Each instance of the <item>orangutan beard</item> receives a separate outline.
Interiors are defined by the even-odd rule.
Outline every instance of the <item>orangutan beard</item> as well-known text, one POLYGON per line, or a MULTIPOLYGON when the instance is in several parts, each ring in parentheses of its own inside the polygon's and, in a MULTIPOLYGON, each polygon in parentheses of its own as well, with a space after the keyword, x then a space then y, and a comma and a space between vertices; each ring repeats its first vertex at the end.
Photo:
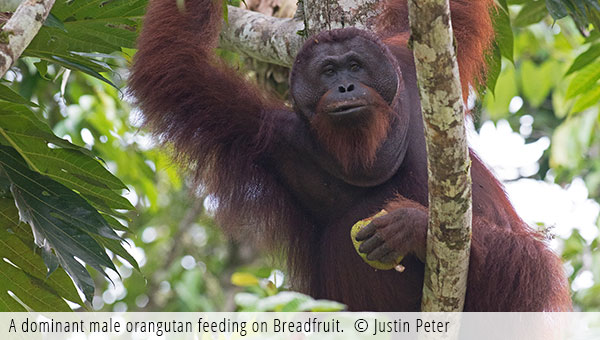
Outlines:
POLYGON ((348 172, 353 169, 367 169, 371 167, 376 159, 377 151, 387 136, 392 116, 391 108, 386 104, 376 106, 370 113, 357 118, 349 124, 346 122, 337 122, 325 113, 317 113, 311 122, 311 127, 315 132, 318 139, 329 153, 338 160, 345 172, 348 172))

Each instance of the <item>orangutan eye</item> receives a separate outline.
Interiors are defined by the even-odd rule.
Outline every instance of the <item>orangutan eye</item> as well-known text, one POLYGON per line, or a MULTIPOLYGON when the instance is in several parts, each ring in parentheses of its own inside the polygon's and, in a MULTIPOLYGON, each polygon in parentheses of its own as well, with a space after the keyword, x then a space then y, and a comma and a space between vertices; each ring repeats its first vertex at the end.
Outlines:
POLYGON ((332 76, 336 74, 334 73, 336 73, 334 68, 332 67, 328 67, 324 69, 323 74, 327 76, 332 76))

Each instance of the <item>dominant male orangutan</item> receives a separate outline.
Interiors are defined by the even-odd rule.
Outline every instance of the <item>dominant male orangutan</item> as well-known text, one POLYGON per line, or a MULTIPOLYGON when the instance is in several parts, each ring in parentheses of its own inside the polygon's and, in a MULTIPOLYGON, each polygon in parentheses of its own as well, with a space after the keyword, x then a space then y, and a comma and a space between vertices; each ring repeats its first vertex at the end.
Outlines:
MULTIPOLYGON (((147 123, 161 141, 171 144, 180 160, 190 164, 202 189, 217 200, 217 220, 230 235, 252 236, 263 244, 286 251, 294 287, 317 298, 325 298, 343 302, 352 310, 395 311, 416 311, 420 309, 426 244, 428 199, 426 149, 412 52, 407 48, 408 28, 405 0, 388 0, 379 19, 379 31, 375 33, 353 28, 326 31, 309 38, 295 59, 290 80, 293 110, 254 87, 214 55, 222 22, 222 3, 215 0, 186 0, 180 9, 175 0, 151 0, 130 79, 130 92, 137 98, 147 123), (384 207, 390 214, 374 219, 366 231, 357 236, 364 242, 360 249, 371 260, 389 262, 403 254, 404 272, 374 270, 357 255, 349 235, 353 224, 380 211, 384 207)), ((569 311, 570 297, 559 258, 544 244, 542 236, 528 227, 515 212, 499 182, 472 152, 473 232, 465 311, 569 311)), ((485 52, 494 36, 489 13, 493 0, 452 0, 451 5, 463 90, 481 79, 485 52)))

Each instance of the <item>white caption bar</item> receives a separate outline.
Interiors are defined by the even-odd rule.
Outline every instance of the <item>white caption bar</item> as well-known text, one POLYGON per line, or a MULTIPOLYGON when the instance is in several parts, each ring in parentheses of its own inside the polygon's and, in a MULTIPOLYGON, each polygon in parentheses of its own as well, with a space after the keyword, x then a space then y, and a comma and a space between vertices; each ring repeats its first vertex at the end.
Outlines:
POLYGON ((50 339, 65 340, 136 339, 196 339, 200 340, 219 339, 280 339, 284 340, 297 339, 341 340, 364 339, 462 339, 466 340, 495 339, 531 339, 536 340, 571 339, 575 340, 600 339, 600 313, 360 313, 342 312, 338 313, 0 313, 0 332, 4 339, 50 339))

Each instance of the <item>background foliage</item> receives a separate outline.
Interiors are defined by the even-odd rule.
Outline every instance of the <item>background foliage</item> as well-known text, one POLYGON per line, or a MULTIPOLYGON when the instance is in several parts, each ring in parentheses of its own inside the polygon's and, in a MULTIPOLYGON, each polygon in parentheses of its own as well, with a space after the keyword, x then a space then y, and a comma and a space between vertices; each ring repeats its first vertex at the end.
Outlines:
MULTIPOLYGON (((126 94, 127 69, 132 59, 146 0, 58 0, 45 25, 17 63, 0 82, 0 257, 0 311, 62 311, 78 308, 121 311, 336 310, 344 306, 287 291, 285 269, 276 259, 267 257, 247 245, 235 244, 223 237, 212 221, 210 200, 198 195, 169 160, 168 151, 156 149, 126 94)), ((495 20, 498 37, 490 61, 487 89, 474 104, 475 129, 482 129, 489 121, 507 124, 529 144, 547 138, 550 142, 539 160, 536 170, 518 174, 512 181, 527 178, 568 187, 575 180, 584 181, 589 197, 600 201, 600 103, 600 6, 597 0, 499 0, 495 20)), ((573 286, 576 309, 600 311, 600 252, 597 238, 584 237, 577 227, 553 241, 563 258, 573 286), (587 284, 577 284, 584 275, 587 284)), ((285 70, 271 68, 222 50, 221 55, 285 97, 285 70)))

